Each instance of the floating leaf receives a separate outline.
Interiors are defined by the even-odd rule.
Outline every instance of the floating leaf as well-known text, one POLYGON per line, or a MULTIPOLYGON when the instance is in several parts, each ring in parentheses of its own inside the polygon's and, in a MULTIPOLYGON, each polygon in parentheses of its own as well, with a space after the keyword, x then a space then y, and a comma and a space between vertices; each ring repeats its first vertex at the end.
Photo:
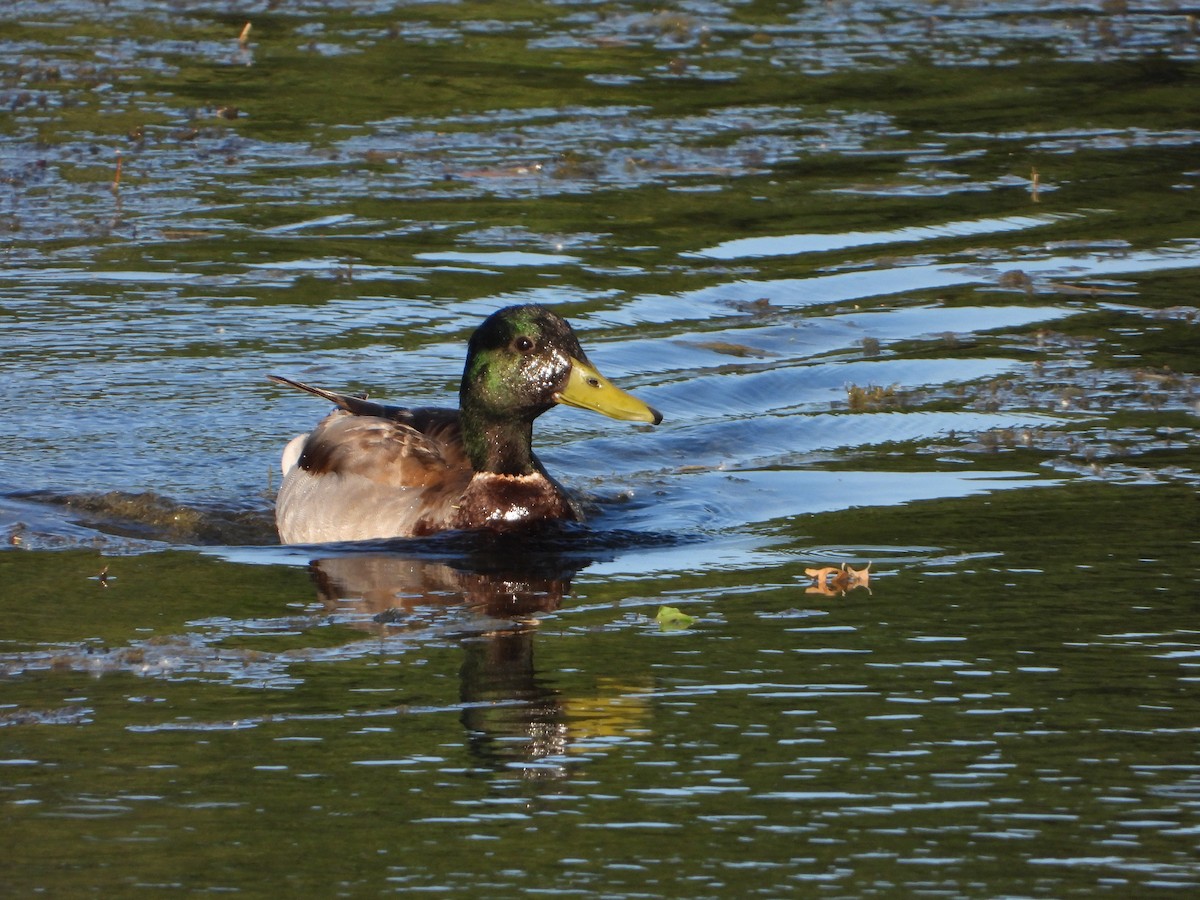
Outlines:
POLYGON ((807 568, 804 573, 813 579, 813 584, 806 589, 806 593, 828 596, 841 596, 853 589, 863 587, 870 593, 869 587, 871 563, 869 562, 863 569, 855 570, 844 563, 839 567, 828 566, 820 568, 807 568))
POLYGON ((675 607, 661 606, 655 618, 661 630, 665 631, 680 630, 688 628, 696 622, 696 618, 686 614, 675 607))
POLYGON ((866 588, 869 594, 870 571, 872 563, 868 562, 864 568, 857 570, 852 568, 846 567, 846 571, 850 579, 852 587, 861 587, 866 588))

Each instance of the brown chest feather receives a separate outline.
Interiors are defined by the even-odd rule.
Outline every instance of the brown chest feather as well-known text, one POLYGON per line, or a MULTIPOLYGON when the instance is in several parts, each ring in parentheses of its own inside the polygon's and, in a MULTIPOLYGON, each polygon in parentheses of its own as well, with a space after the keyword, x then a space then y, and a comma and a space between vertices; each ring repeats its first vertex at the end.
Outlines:
POLYGON ((448 524, 441 527, 470 530, 483 529, 502 531, 520 528, 532 522, 551 520, 578 520, 580 515, 561 487, 548 477, 539 473, 525 476, 509 476, 478 472, 473 478, 459 500, 448 524))

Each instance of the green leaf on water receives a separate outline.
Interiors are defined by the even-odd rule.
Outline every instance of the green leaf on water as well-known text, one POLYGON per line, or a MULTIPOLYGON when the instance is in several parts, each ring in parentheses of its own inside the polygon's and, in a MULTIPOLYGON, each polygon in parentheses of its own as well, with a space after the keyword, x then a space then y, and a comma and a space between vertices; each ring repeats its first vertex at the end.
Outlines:
POLYGON ((674 607, 662 606, 658 611, 655 620, 663 631, 680 630, 688 628, 696 622, 696 618, 686 614, 674 607))

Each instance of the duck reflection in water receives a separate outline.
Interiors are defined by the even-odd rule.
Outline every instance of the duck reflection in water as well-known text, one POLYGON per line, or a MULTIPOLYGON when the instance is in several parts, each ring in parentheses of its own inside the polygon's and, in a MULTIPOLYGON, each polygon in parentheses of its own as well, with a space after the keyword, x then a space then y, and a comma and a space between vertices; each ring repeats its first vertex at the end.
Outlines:
POLYGON ((538 676, 533 655, 539 614, 557 611, 570 588, 572 577, 591 561, 575 556, 513 553, 511 544, 506 543, 464 556, 426 558, 367 553, 315 559, 309 566, 322 603, 331 612, 352 614, 360 627, 368 627, 386 638, 414 632, 455 640, 463 650, 459 696, 461 715, 471 753, 482 765, 500 769, 511 768, 527 778, 556 778, 565 775, 564 767, 552 761, 566 751, 570 740, 566 699, 538 676))

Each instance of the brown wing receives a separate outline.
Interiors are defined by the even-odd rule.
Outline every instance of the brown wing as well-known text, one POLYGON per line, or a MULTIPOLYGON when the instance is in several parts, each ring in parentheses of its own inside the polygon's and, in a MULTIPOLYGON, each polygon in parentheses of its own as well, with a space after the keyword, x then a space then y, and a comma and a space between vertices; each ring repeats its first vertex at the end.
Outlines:
POLYGON ((339 410, 329 415, 307 436, 298 463, 298 467, 314 476, 333 474, 361 476, 379 484, 394 487, 431 487, 470 477, 471 470, 461 444, 456 410, 419 410, 411 412, 421 427, 377 416, 359 415, 339 410))

